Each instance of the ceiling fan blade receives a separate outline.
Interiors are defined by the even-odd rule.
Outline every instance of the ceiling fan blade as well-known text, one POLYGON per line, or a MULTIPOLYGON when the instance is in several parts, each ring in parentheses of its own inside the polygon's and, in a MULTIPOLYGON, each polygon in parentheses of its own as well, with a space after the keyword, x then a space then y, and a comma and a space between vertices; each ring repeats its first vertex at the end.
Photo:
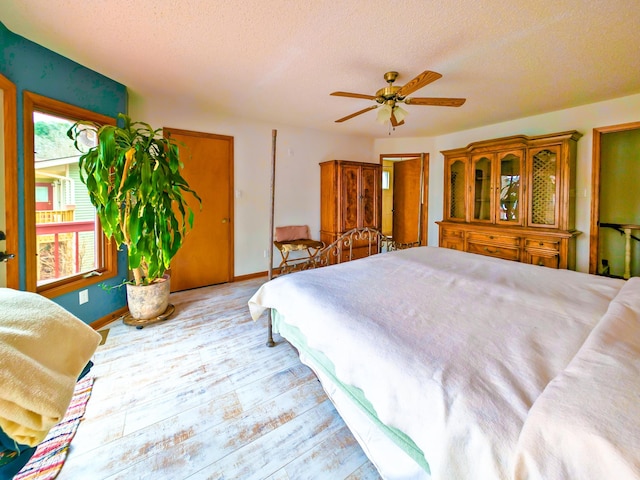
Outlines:
POLYGON ((425 86, 430 83, 436 81, 443 76, 439 73, 427 70, 423 72, 414 78, 402 87, 400 89, 397 93, 399 97, 404 97, 425 86))
POLYGON ((465 103, 466 99, 462 98, 428 98, 425 97, 421 98, 408 98, 404 99, 404 103, 410 105, 421 105, 438 106, 459 107, 465 103))
POLYGON ((339 119, 334 122, 337 123, 343 122, 361 114, 365 113, 369 111, 378 107, 378 105, 374 105, 361 110, 339 119))
POLYGON ((394 113, 392 113, 390 119, 392 126, 395 127, 401 125, 405 124, 404 120, 398 122, 394 113))
POLYGON ((376 98, 375 96, 363 94, 354 93, 338 91, 339 92, 334 92, 329 95, 336 96, 338 96, 354 98, 359 98, 371 100, 375 100, 376 98))

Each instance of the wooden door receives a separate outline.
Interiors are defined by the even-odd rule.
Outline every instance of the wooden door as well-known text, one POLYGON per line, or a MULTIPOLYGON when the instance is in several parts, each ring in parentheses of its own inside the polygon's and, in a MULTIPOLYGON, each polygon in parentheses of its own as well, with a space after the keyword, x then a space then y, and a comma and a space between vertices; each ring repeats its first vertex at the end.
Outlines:
POLYGON ((233 137, 165 128, 165 135, 170 135, 179 145, 181 160, 184 164, 183 177, 202 199, 202 210, 196 200, 187 195, 189 203, 195 214, 193 230, 186 236, 183 246, 171 263, 171 292, 228 282, 233 279, 233 137))
POLYGON ((393 162, 385 159, 383 161, 382 181, 381 188, 382 192, 381 215, 381 233, 392 238, 393 232, 393 162))
MULTIPOLYGON (((5 251, 6 240, 5 239, 6 226, 5 211, 5 200, 4 195, 0 195, 0 254, 5 251)), ((5 192, 8 186, 5 183, 5 161, 4 146, 5 136, 4 133, 0 139, 0 185, 2 185, 5 192)), ((6 270, 6 262, 0 260, 0 287, 7 287, 6 270)), ((4 119, 4 109, 0 109, 0 128, 4 128, 4 123, 7 119, 4 119)), ((0 101, 4 96, 4 92, 0 89, 0 101)))
POLYGON ((418 241, 418 234, 420 222, 420 217, 421 191, 420 193, 421 161, 420 157, 407 160, 394 162, 393 228, 393 237, 396 242, 405 243, 410 243, 418 241))
POLYGON ((0 252, 7 252, 16 256, 7 262, 0 262, 0 287, 7 287, 19 290, 19 265, 17 260, 19 243, 18 238, 18 195, 17 190, 18 186, 17 143, 17 107, 16 86, 4 76, 0 74, 0 101, 4 107, 0 111, 0 132, 2 133, 0 141, 0 184, 3 188, 0 194, 0 230, 5 233, 6 239, 0 241, 0 252))

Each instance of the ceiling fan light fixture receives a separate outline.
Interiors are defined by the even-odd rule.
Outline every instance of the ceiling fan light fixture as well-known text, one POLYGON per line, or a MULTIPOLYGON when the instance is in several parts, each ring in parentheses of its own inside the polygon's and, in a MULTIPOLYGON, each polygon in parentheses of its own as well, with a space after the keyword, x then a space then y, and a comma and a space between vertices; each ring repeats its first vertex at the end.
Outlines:
POLYGON ((392 112, 392 107, 387 104, 383 104, 378 110, 376 121, 381 124, 384 124, 390 120, 392 112))
POLYGON ((405 118, 408 114, 408 112, 401 107, 397 105, 393 108, 393 113, 398 123, 401 123, 405 118))

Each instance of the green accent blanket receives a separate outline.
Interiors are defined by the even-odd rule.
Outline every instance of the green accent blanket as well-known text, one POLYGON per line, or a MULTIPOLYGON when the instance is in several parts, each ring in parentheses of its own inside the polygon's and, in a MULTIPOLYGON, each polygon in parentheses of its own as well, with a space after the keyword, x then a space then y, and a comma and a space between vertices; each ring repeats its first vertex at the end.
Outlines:
POLYGON ((321 352, 310 348, 305 337, 297 327, 287 324, 283 317, 276 310, 272 310, 272 318, 274 331, 284 337, 295 347, 313 359, 316 368, 321 369, 323 374, 327 375, 376 425, 389 438, 427 472, 430 473, 430 469, 422 451, 408 436, 398 429, 386 425, 380 421, 373 407, 366 397, 361 389, 341 382, 336 375, 334 366, 330 359, 321 352))

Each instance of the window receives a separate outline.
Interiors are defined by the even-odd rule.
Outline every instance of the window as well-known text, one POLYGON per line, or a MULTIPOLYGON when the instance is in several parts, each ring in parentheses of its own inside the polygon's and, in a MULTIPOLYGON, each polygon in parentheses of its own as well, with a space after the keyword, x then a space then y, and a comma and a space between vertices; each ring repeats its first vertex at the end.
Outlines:
MULTIPOLYGON (((27 274, 26 279, 27 289, 52 297, 78 289, 116 275, 117 266, 115 246, 107 242, 102 234, 95 210, 89 199, 85 186, 80 180, 78 162, 80 154, 67 136, 68 129, 78 120, 87 120, 105 124, 115 124, 115 119, 25 91, 25 223, 27 254, 26 264, 27 274)), ((94 145, 95 139, 87 138, 87 148, 94 145)))
POLYGON ((383 170, 382 173, 382 190, 386 190, 390 189, 390 172, 387 170, 383 170))

